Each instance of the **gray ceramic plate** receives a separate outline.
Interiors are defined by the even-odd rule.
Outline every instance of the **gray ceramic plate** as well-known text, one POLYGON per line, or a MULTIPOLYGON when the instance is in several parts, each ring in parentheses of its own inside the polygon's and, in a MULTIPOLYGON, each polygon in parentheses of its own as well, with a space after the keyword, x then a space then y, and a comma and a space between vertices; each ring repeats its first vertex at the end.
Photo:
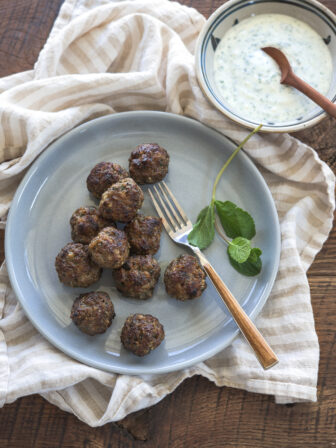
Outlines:
MULTIPOLYGON (((156 112, 128 112, 100 118, 80 126, 54 142, 38 159, 27 173, 16 194, 10 210, 6 232, 6 253, 9 275, 16 294, 31 322, 50 342, 69 355, 87 364, 109 371, 131 374, 162 373, 187 367, 211 356, 228 346, 238 333, 237 327, 210 283, 202 297, 186 303, 179 302, 166 295, 161 277, 153 298, 145 302, 123 298, 115 289, 110 272, 106 269, 99 283, 92 286, 88 290, 103 290, 109 293, 115 306, 116 316, 111 326, 105 334, 93 337, 81 333, 72 323, 69 316, 73 301, 84 289, 63 286, 58 280, 54 265, 54 259, 58 252, 70 239, 69 219, 73 211, 80 206, 95 203, 86 188, 86 178, 91 168, 100 161, 115 161, 127 168, 129 154, 136 145, 145 142, 157 142, 167 149, 171 158, 167 182, 189 216, 194 222, 200 209, 206 205, 210 198, 212 183, 220 167, 234 149, 234 145, 222 135, 193 120, 172 114, 156 112), (165 328, 166 338, 159 348, 146 357, 139 358, 125 351, 120 345, 120 333, 125 317, 134 312, 149 313, 159 318, 165 328)), ((224 243, 217 237, 211 247, 206 250, 206 255, 250 316, 254 318, 266 302, 277 272, 280 252, 280 235, 277 214, 271 195, 263 179, 249 158, 241 152, 221 180, 218 190, 218 199, 231 200, 252 213, 255 218, 257 231, 254 243, 263 250, 263 270, 259 276, 252 278, 242 277, 229 264, 224 243)), ((174 244, 163 232, 160 251, 156 254, 163 272, 169 261, 186 250, 174 244)), ((146 193, 142 212, 146 214, 155 213, 146 193)))

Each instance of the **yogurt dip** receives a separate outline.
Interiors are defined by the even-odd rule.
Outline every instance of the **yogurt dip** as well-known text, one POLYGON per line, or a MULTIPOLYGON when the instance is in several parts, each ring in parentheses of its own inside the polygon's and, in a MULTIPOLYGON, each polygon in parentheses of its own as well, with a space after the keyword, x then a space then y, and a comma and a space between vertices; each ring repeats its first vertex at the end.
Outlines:
POLYGON ((224 35, 216 49, 214 57, 214 76, 215 82, 226 106, 243 118, 257 123, 274 124, 297 121, 311 112, 318 106, 300 92, 291 87, 280 84, 280 70, 272 58, 263 52, 261 48, 267 46, 273 46, 284 52, 296 74, 324 95, 328 93, 330 87, 332 75, 332 59, 328 48, 321 36, 305 23, 290 16, 279 14, 261 14, 246 19, 234 26, 224 35))

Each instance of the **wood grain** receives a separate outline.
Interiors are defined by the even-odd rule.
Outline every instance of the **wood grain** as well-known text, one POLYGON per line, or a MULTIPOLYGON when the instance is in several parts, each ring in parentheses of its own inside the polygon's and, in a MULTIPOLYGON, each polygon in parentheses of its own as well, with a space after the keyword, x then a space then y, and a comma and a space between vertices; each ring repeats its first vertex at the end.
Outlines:
MULTIPOLYGON (((202 265, 205 271, 211 280, 217 291, 222 298, 227 307, 242 333, 254 351, 260 363, 265 370, 272 367, 278 363, 278 358, 254 324, 245 312, 242 307, 224 283, 221 278, 210 264, 204 259, 202 265)), ((200 260, 202 261, 203 257, 201 256, 200 260)))
MULTIPOLYGON (((186 381, 173 393, 151 409, 131 415, 117 424, 108 424, 100 428, 90 428, 75 417, 56 408, 38 396, 25 397, 0 409, 0 448, 25 448, 72 447, 101 448, 109 447, 135 448, 139 447, 154 448, 172 447, 177 448, 212 447, 261 448, 336 448, 336 333, 335 329, 336 311, 336 229, 334 228, 327 242, 309 270, 309 280, 318 336, 321 350, 317 403, 282 406, 275 405, 272 397, 254 394, 230 388, 218 388, 212 383, 201 377, 195 377, 186 381)), ((0 0, 0 76, 31 69, 46 39, 63 0, 0 0)), ((336 128, 334 119, 328 118, 312 129, 297 133, 296 137, 313 146, 330 167, 336 169, 336 128)), ((184 0, 185 5, 194 7, 207 16, 224 2, 217 0, 184 0)), ((323 0, 325 5, 336 11, 336 0, 323 0)), ((0 258, 3 259, 3 247, 0 248, 0 258)))

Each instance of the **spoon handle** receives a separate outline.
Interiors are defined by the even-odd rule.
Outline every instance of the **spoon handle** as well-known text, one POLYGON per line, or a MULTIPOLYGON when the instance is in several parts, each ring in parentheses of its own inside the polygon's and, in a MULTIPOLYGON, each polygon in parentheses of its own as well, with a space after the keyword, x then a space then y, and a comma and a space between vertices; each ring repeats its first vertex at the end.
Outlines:
POLYGON ((292 72, 289 72, 283 82, 285 84, 287 84, 295 88, 300 91, 307 96, 313 101, 317 104, 330 115, 336 118, 336 105, 327 98, 312 87, 292 72))

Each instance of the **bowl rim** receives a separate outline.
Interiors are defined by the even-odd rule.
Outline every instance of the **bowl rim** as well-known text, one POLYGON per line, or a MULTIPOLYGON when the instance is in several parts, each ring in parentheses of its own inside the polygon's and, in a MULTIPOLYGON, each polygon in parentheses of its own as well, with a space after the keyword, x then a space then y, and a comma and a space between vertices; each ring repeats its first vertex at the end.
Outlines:
MULTIPOLYGON (((202 91, 209 101, 222 113, 236 123, 250 129, 254 129, 257 125, 252 124, 244 119, 239 117, 234 113, 224 108, 214 97, 205 82, 201 66, 201 51, 206 34, 213 23, 226 10, 237 3, 242 2, 242 0, 230 0, 215 10, 206 21, 199 35, 196 43, 195 58, 195 70, 198 83, 202 91)), ((263 125, 259 132, 268 133, 289 133, 300 131, 311 127, 317 124, 327 117, 327 112, 321 111, 318 115, 305 122, 286 126, 273 126, 263 125)), ((318 8, 333 21, 336 28, 336 15, 328 8, 317 0, 304 0, 308 3, 318 8)), ((254 4, 255 0, 245 0, 246 6, 250 6, 254 4)), ((281 0, 268 0, 274 2, 281 3, 281 0)))

